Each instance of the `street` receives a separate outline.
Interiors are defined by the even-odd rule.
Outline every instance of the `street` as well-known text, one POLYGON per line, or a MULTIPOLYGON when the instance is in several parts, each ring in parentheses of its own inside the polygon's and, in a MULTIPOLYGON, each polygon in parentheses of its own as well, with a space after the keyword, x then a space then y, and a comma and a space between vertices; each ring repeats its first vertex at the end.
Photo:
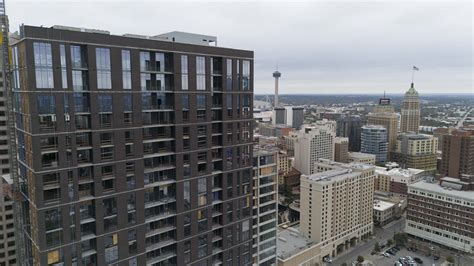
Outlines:
POLYGON ((371 253, 374 248, 375 243, 377 242, 381 245, 386 244, 387 240, 392 238, 395 233, 402 231, 405 221, 405 217, 400 218, 400 219, 393 221, 387 225, 381 228, 377 227, 374 228, 374 236, 370 239, 366 241, 360 243, 353 248, 336 257, 333 261, 333 265, 340 265, 345 262, 349 265, 353 261, 357 259, 357 256, 361 255, 365 257, 371 253))

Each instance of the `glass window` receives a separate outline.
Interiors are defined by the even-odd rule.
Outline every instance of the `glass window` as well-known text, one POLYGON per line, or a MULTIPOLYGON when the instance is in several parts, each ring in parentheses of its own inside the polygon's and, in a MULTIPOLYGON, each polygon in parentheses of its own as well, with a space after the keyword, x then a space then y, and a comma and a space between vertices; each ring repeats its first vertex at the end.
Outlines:
POLYGON ((132 95, 128 94, 127 94, 123 96, 124 104, 124 112, 131 112, 132 110, 132 95))
POLYGON ((199 90, 204 90, 206 89, 205 82, 205 75, 197 75, 196 78, 196 83, 197 81, 196 86, 197 86, 196 89, 199 90))
POLYGON ((54 96, 46 95, 39 95, 38 97, 37 95, 38 105, 38 113, 41 114, 55 114, 56 109, 55 104, 55 100, 54 96))
POLYGON ((181 80, 182 90, 187 90, 189 89, 188 78, 188 56, 186 55, 181 55, 181 80))
POLYGON ((98 96, 99 108, 99 112, 112 112, 112 96, 110 95, 100 95, 98 96))
POLYGON ((66 55, 65 46, 66 45, 62 44, 60 46, 60 57, 61 71, 62 87, 63 89, 67 89, 68 88, 67 71, 66 55))
POLYGON ((204 94, 198 94, 196 95, 197 107, 199 109, 205 109, 206 107, 206 95, 204 94))
POLYGON ((131 65, 130 50, 122 50, 122 69, 123 85, 123 89, 131 89, 131 65))
POLYGON ((72 70, 72 77, 73 89, 77 91, 86 90, 88 89, 86 85, 86 82, 87 72, 79 70, 72 70))
POLYGON ((82 50, 82 47, 80 46, 75 45, 71 45, 71 59, 72 67, 75 68, 85 68, 86 64, 85 63, 85 55, 82 50))
POLYGON ((130 50, 122 50, 122 70, 131 70, 131 65, 130 50))
POLYGON ((152 90, 151 83, 151 75, 148 73, 142 73, 141 76, 141 90, 143 91, 152 90))
POLYGON ((243 90, 246 91, 250 90, 250 61, 246 60, 244 60, 242 64, 243 64, 243 76, 242 80, 243 86, 243 90))
POLYGON ((196 89, 199 90, 204 90, 206 89, 205 82, 205 73, 206 75, 205 68, 205 57, 197 56, 196 59, 196 89))
POLYGON ((188 74, 188 56, 186 55, 181 55, 181 73, 184 74, 188 74))
POLYGON ((189 208, 191 206, 190 199, 190 183, 189 181, 185 181, 184 183, 183 181, 184 200, 184 206, 185 208, 189 208))
POLYGON ((189 89, 189 85, 188 74, 182 74, 181 77, 182 86, 182 90, 187 90, 189 89))
POLYGON ((51 44, 47 43, 43 43, 35 42, 34 45, 34 58, 35 64, 36 86, 38 88, 53 88, 54 86, 53 78, 52 57, 51 44))
POLYGON ((226 84, 227 90, 229 90, 231 91, 233 87, 232 86, 232 59, 227 59, 227 71, 226 84))
POLYGON ((96 48, 96 57, 97 79, 97 85, 98 89, 111 89, 111 77, 110 54, 110 49, 106 48, 96 48))
POLYGON ((182 109, 189 109, 189 95, 185 94, 183 94, 182 97, 182 109))
POLYGON ((89 112, 90 110, 89 97, 89 93, 74 93, 74 100, 75 108, 75 112, 89 112))
POLYGON ((148 52, 140 52, 140 67, 141 71, 145 71, 149 70, 150 66, 150 53, 148 52))
POLYGON ((62 227, 61 216, 61 210, 59 209, 51 209, 53 210, 49 210, 45 211, 44 215, 45 219, 45 230, 48 231, 60 228, 62 227))
POLYGON ((228 94, 226 95, 227 109, 231 109, 233 108, 232 95, 233 94, 228 94))

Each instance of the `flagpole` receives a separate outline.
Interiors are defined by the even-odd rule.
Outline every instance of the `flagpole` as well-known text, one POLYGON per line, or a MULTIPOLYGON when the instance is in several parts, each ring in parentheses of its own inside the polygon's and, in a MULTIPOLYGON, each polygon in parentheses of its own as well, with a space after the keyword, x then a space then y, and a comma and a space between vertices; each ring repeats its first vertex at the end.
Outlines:
POLYGON ((414 82, 414 73, 415 69, 413 66, 412 71, 412 85, 414 82))

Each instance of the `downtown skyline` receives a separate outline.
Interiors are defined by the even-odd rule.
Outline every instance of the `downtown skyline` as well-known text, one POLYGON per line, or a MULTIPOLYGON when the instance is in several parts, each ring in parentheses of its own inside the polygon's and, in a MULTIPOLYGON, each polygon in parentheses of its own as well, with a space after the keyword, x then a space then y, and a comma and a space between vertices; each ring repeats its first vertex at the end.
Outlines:
POLYGON ((438 3, 417 2, 413 3, 396 3, 385 1, 381 3, 341 2, 291 3, 245 2, 219 3, 185 2, 178 3, 142 1, 137 3, 125 2, 114 6, 111 1, 96 2, 53 1, 49 2, 27 1, 15 1, 8 4, 11 31, 15 31, 21 23, 49 27, 53 25, 72 25, 81 27, 106 29, 117 35, 133 32, 138 34, 151 35, 175 30, 219 36, 218 47, 236 46, 255 51, 255 94, 273 94, 273 79, 271 73, 277 68, 282 73, 280 94, 340 94, 349 92, 353 94, 378 94, 385 90, 389 95, 402 93, 410 87, 412 65, 421 68, 415 75, 415 86, 421 94, 436 93, 472 93, 472 3, 457 1, 453 3, 442 2, 438 3), (52 11, 56 16, 45 17, 39 14, 52 11), (248 14, 245 20, 238 19, 241 14, 248 14), (193 16, 211 12, 212 16, 193 16), (178 13, 183 19, 171 19, 178 13), (265 16, 265 20, 255 19, 265 16))

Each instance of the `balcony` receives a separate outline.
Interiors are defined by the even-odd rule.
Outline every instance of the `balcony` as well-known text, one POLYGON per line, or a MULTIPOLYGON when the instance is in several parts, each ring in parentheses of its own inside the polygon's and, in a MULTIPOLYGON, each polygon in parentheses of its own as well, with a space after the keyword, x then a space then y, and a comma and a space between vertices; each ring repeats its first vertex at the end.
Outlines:
POLYGON ((143 125, 147 126, 148 125, 154 125, 165 126, 165 125, 169 126, 169 125, 174 123, 174 113, 172 112, 161 112, 157 113, 142 113, 142 121, 143 125))
POLYGON ((174 141, 165 141, 167 142, 162 142, 144 143, 143 146, 143 150, 144 154, 168 154, 173 153, 175 148, 174 145, 174 141))

